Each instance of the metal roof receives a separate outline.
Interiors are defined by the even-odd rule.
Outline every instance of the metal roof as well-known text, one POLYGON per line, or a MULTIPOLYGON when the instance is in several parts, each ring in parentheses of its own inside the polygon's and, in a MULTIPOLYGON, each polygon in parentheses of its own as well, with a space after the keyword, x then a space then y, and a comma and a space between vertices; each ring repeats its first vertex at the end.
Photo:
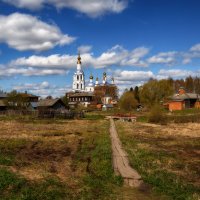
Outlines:
POLYGON ((59 101, 60 101, 64 104, 61 100, 62 99, 43 99, 45 100, 40 100, 37 104, 38 107, 51 107, 52 106, 59 101))
POLYGON ((7 94, 5 93, 0 93, 0 98, 6 98, 7 96, 7 94))
POLYGON ((188 99, 200 99, 200 95, 199 95, 195 93, 186 93, 182 94, 174 94, 170 99, 177 101, 182 101, 188 99))
POLYGON ((69 97, 87 97, 92 96, 90 97, 94 96, 94 95, 88 92, 82 92, 78 93, 71 93, 70 92, 69 97))

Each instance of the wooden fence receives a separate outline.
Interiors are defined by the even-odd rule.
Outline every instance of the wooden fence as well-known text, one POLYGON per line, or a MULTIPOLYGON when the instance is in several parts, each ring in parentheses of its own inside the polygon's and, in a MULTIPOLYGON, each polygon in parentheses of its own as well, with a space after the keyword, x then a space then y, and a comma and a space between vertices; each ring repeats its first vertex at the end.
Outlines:
POLYGON ((35 111, 21 110, 7 110, 5 111, 0 111, 0 116, 20 116, 29 116, 35 118, 54 118, 71 119, 77 119, 85 117, 83 112, 79 112, 64 110, 39 110, 35 111))

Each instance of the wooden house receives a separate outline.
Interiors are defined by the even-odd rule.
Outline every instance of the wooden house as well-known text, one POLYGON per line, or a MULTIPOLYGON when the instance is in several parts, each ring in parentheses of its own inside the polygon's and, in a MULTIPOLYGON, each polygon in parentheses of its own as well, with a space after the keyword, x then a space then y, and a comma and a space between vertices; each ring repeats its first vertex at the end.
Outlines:
POLYGON ((40 110, 61 110, 66 108, 66 107, 63 101, 62 100, 57 98, 58 99, 46 99, 40 100, 37 104, 37 109, 40 110))

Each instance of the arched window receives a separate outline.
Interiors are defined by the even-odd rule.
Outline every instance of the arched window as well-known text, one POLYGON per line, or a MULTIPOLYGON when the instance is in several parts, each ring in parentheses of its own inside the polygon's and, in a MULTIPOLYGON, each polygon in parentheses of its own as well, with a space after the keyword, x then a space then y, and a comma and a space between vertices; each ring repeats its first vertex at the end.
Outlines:
POLYGON ((77 84, 77 89, 79 89, 79 84, 77 84))
POLYGON ((81 90, 82 88, 82 83, 81 85, 81 90))
POLYGON ((79 75, 77 75, 77 80, 79 80, 79 75))

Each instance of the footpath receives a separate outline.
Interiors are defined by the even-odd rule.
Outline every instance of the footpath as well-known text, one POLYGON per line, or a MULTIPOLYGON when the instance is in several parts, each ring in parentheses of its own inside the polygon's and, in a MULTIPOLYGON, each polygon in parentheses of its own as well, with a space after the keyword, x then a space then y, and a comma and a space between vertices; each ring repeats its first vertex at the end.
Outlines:
POLYGON ((117 175, 121 175, 123 178, 126 185, 137 188, 141 186, 143 182, 140 175, 139 175, 137 171, 132 168, 129 163, 127 154, 122 147, 122 145, 117 133, 114 121, 111 117, 110 120, 110 134, 112 145, 112 157, 114 170, 117 175))

